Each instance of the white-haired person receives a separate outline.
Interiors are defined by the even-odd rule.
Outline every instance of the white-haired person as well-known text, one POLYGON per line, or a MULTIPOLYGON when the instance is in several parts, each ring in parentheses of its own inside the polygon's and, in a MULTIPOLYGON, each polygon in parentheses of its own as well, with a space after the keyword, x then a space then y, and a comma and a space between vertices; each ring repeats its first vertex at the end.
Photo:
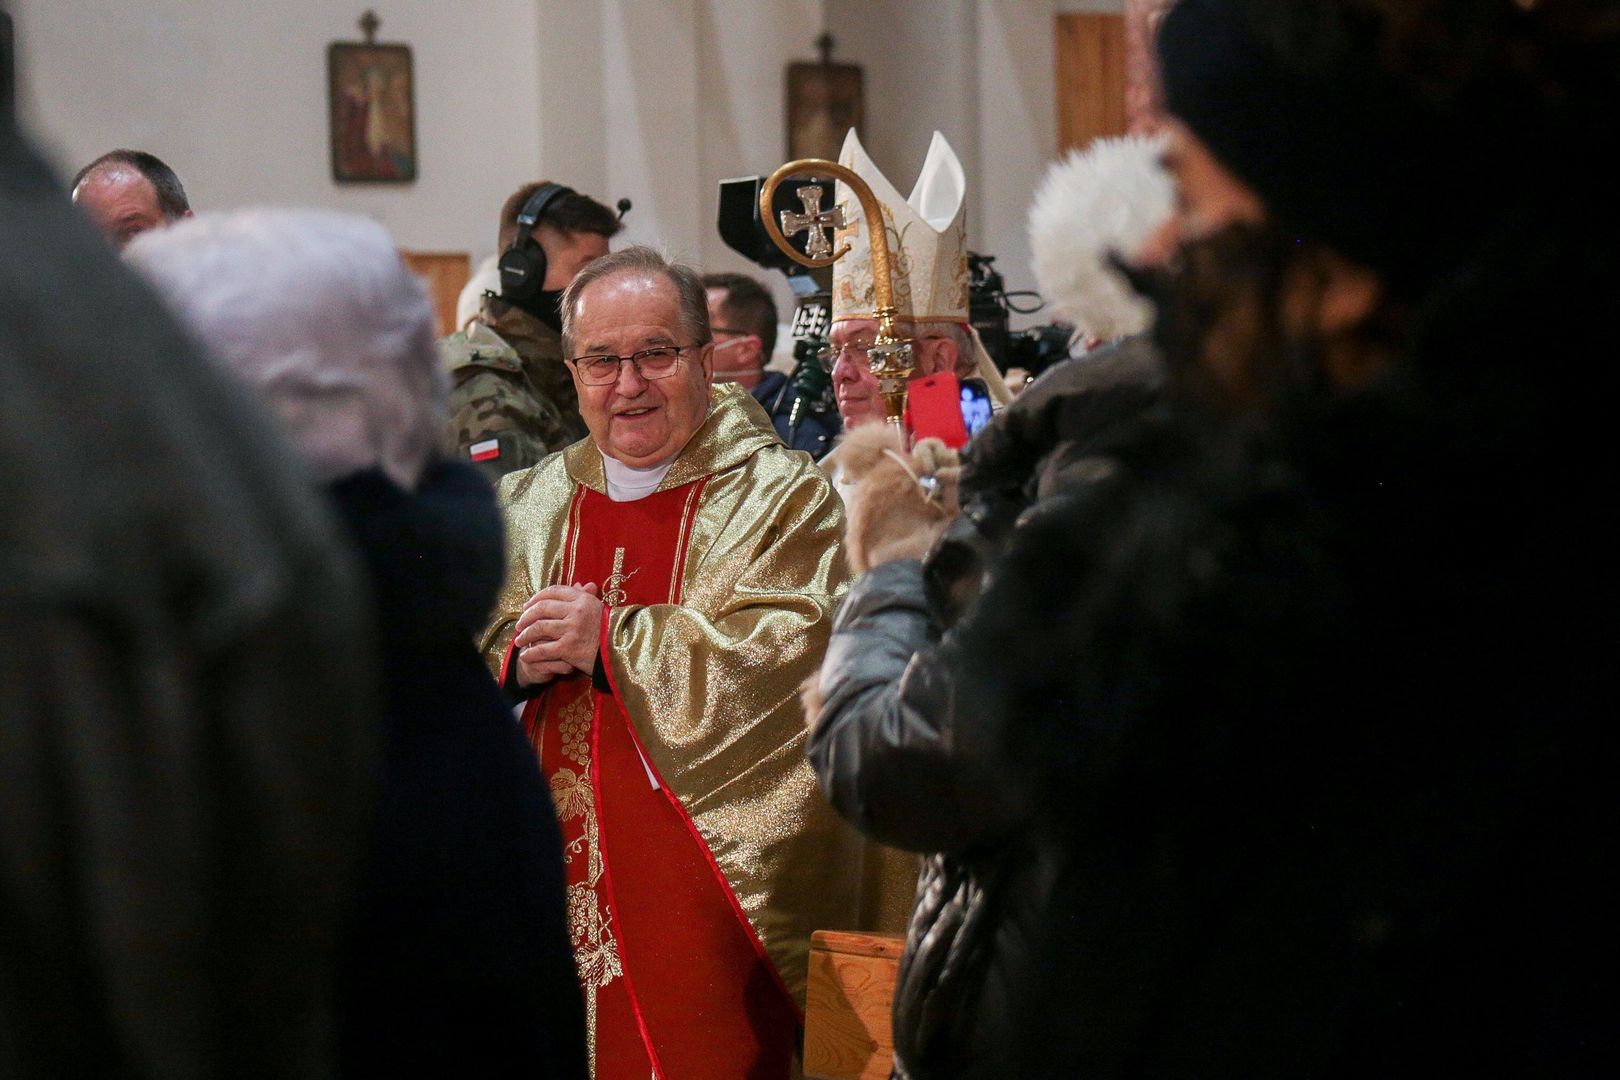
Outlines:
POLYGON ((472 645, 500 586, 503 567, 501 523, 489 485, 468 465, 436 457, 448 390, 434 344, 432 308, 422 283, 403 265, 386 230, 361 217, 322 211, 254 210, 196 217, 133 242, 126 254, 219 362, 260 394, 294 444, 313 482, 323 487, 369 570, 382 650, 384 721, 377 761, 376 816, 340 964, 337 1032, 344 1074, 584 1076, 583 1013, 566 930, 559 833, 536 763, 472 645))

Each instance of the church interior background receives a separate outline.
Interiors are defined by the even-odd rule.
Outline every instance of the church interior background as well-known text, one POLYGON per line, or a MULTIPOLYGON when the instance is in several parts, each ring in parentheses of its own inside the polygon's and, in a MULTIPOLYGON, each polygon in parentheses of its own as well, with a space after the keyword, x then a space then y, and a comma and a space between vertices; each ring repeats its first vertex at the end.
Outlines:
POLYGON ((1041 173, 1062 150, 1126 128, 1127 24, 1154 0, 466 0, 374 0, 378 42, 408 44, 414 59, 417 177, 407 184, 338 184, 332 179, 327 106, 327 46, 361 37, 356 24, 368 5, 317 0, 143 0, 7 0, 16 25, 19 117, 63 176, 115 146, 150 150, 175 167, 198 210, 258 205, 320 206, 365 214, 384 225, 452 303, 466 270, 494 251, 496 211, 509 191, 531 178, 555 178, 606 200, 632 199, 624 242, 649 242, 706 270, 758 270, 725 247, 714 228, 718 180, 771 171, 786 155, 785 71, 790 63, 816 59, 816 38, 832 35, 836 60, 863 68, 866 146, 890 176, 915 176, 935 128, 947 134, 969 174, 969 247, 994 255, 1010 289, 1033 288, 1024 218, 1041 173))

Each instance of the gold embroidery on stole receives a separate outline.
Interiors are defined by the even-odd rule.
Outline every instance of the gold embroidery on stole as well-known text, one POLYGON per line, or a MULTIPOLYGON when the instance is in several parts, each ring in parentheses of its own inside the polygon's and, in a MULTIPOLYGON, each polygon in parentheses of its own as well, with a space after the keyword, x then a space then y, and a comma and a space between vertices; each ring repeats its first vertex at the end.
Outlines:
POLYGON ((615 547, 612 571, 602 586, 601 600, 609 607, 618 607, 623 605, 627 599, 627 594, 622 587, 639 571, 639 567, 628 574, 624 573, 624 565, 625 547, 615 547))
POLYGON ((608 906, 601 890, 603 865, 599 842, 599 829, 590 782, 590 741, 593 691, 587 691, 559 711, 559 736, 563 756, 579 765, 579 771, 564 767, 557 769, 551 779, 552 796, 564 841, 564 862, 571 865, 577 856, 586 859, 585 882, 568 885, 568 920, 575 961, 584 994, 591 1077, 596 1075, 597 992, 623 974, 617 942, 613 936, 608 906), (579 834, 570 837, 570 823, 579 820, 579 834))

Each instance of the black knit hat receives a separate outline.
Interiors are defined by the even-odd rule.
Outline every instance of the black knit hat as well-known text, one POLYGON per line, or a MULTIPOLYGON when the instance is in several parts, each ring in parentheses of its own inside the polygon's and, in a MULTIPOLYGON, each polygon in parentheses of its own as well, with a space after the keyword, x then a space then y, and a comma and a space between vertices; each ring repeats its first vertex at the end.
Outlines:
POLYGON ((1313 56, 1290 55, 1266 36, 1252 6, 1242 0, 1183 0, 1163 19, 1157 39, 1166 109, 1188 127, 1232 173, 1260 195, 1273 222, 1323 243, 1372 268, 1394 285, 1424 281, 1466 241, 1470 194, 1464 173, 1469 156, 1456 132, 1442 124, 1427 106, 1380 67, 1373 35, 1341 22, 1316 37, 1313 56))

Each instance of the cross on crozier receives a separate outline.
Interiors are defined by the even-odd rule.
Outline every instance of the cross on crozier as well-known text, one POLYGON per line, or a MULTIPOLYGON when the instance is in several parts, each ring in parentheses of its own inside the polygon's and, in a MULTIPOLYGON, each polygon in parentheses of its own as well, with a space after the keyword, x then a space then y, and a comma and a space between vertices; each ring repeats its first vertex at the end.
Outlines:
POLYGON ((790 238, 801 232, 807 232, 806 255, 813 260, 825 258, 832 253, 832 245, 824 230, 842 228, 847 225, 842 205, 827 211, 821 211, 820 204, 823 188, 819 185, 805 185, 798 188, 798 194, 803 207, 803 214, 785 210, 780 212, 781 225, 784 233, 790 238))

